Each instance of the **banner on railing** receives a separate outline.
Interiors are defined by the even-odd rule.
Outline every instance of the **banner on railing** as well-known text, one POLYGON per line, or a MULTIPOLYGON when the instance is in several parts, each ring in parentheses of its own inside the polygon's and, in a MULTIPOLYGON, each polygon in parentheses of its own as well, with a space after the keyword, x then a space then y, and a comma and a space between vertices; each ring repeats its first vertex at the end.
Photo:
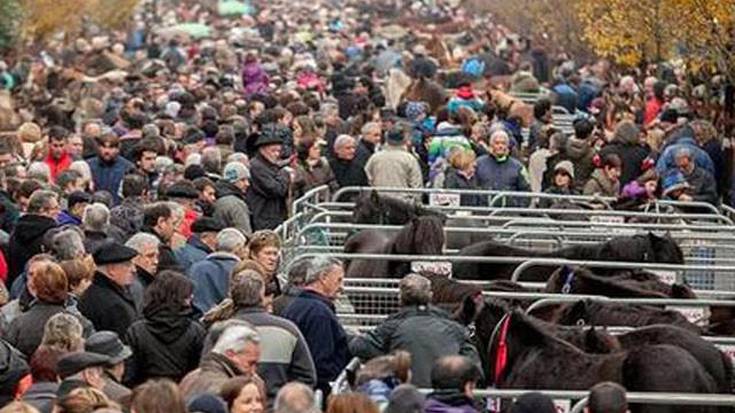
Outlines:
POLYGON ((453 193, 438 193, 434 192, 429 194, 429 206, 441 206, 460 207, 460 195, 453 193))
POLYGON ((445 276, 451 278, 452 274, 452 263, 448 261, 411 261, 411 271, 415 273, 431 273, 445 276))

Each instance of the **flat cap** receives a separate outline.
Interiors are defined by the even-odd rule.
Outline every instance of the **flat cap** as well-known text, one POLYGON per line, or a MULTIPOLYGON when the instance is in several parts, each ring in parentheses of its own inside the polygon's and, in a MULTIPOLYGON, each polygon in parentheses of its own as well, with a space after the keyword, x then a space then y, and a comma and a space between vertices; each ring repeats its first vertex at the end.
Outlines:
POLYGON ((120 363, 128 358, 133 354, 130 348, 122 343, 117 333, 110 331, 99 331, 88 337, 85 342, 85 351, 106 356, 109 358, 109 364, 114 365, 120 363))
POLYGON ((94 253, 94 260, 97 265, 120 263, 132 260, 139 253, 134 249, 130 248, 116 241, 110 241, 102 244, 94 253))
POLYGON ((105 366, 110 365, 110 358, 104 355, 85 351, 86 352, 76 352, 68 354, 62 357, 57 363, 56 369, 59 376, 63 379, 78 373, 90 367, 105 366))
POLYGON ((191 229, 193 233, 218 232, 224 229, 225 227, 223 223, 220 220, 209 217, 200 217, 192 223, 191 229))

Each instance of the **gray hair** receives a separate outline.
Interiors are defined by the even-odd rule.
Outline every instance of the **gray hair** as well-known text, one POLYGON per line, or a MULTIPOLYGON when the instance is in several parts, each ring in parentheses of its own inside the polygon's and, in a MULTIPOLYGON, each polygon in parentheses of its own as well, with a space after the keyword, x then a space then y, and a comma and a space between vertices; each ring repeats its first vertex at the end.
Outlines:
POLYGON ((426 305, 430 303, 432 298, 431 281, 427 278, 417 274, 408 274, 400 281, 399 286, 401 304, 406 306, 415 305, 426 305))
POLYGON ((289 382, 282 387, 277 393, 274 404, 274 413, 313 413, 318 411, 315 407, 315 397, 314 392, 311 388, 304 384, 299 382, 289 382))
POLYGON ((508 132, 504 128, 500 127, 494 127, 490 130, 489 135, 489 142, 492 144, 497 138, 501 137, 501 136, 505 138, 508 143, 510 142, 510 136, 508 132))
POLYGON ((235 326, 247 326, 245 327, 255 328, 252 324, 244 320, 232 318, 226 320, 214 322, 210 327, 204 340, 201 356, 211 353, 212 349, 219 339, 224 331, 235 326))
POLYGON ((151 234, 142 232, 136 234, 129 239, 125 244, 125 246, 135 249, 138 253, 142 253, 145 248, 149 246, 158 247, 161 241, 155 236, 151 234))
POLYGON ((190 153, 186 158, 184 163, 184 167, 187 167, 191 165, 201 165, 201 154, 197 153, 190 153))
POLYGON ((237 307, 251 307, 261 305, 263 297, 262 297, 265 286, 265 282, 260 274, 252 270, 245 270, 232 276, 230 282, 230 296, 237 307))
POLYGON ((326 116, 333 115, 339 112, 339 107, 336 103, 330 102, 326 102, 321 105, 321 114, 326 117, 326 116))
POLYGON ((87 206, 84 210, 82 220, 84 227, 96 231, 104 232, 109 224, 110 213, 108 207, 101 203, 94 203, 87 206))
POLYGON ((364 135, 374 130, 381 130, 382 127, 380 123, 376 122, 367 122, 362 126, 361 130, 361 134, 364 135))
POLYGON ((174 164, 174 162, 171 158, 164 156, 157 156, 155 162, 155 168, 157 172, 162 173, 163 173, 165 169, 169 166, 174 164))
POLYGON ((83 256, 85 253, 85 249, 83 241, 83 236, 77 228, 75 227, 64 230, 58 233, 53 236, 52 241, 53 250, 56 257, 59 261, 69 260, 83 256))
POLYGON ((306 273, 304 284, 309 285, 315 283, 328 273, 335 267, 340 267, 344 264, 338 259, 327 256, 317 256, 312 259, 309 267, 306 273))
POLYGON ((215 146, 213 147, 208 147, 203 149, 201 155, 201 165, 206 172, 210 173, 219 174, 222 168, 222 156, 219 148, 215 146))
POLYGON ((46 183, 50 182, 51 172, 49 166, 43 162, 37 161, 32 163, 28 166, 27 173, 27 179, 35 179, 46 183))
POLYGON ((84 181, 88 182, 92 180, 91 170, 88 163, 84 161, 75 161, 70 164, 68 169, 74 171, 78 172, 82 177, 84 181))
POLYGON ((227 163, 236 162, 237 162, 241 163, 245 165, 249 164, 249 159, 247 155, 243 153, 239 152, 236 152, 231 154, 226 158, 227 163))
POLYGON ((686 147, 680 147, 682 148, 677 149, 675 153, 675 159, 681 158, 682 157, 686 157, 690 159, 690 160, 693 159, 693 155, 692 150, 686 147))
POLYGON ((168 201, 164 202, 169 208, 171 211, 173 218, 174 216, 175 221, 180 221, 184 219, 186 211, 184 207, 180 204, 176 202, 168 201))
POLYGON ((227 328, 222 332, 212 350, 213 353, 221 354, 223 355, 228 351, 239 353, 243 351, 247 344, 260 344, 260 337, 256 330, 250 327, 243 325, 238 325, 227 328))
POLYGON ((58 195, 54 192, 49 190, 35 190, 31 195, 29 199, 28 210, 29 213, 37 213, 49 207, 50 201, 53 199, 58 199, 58 195))
POLYGON ((236 252, 240 248, 244 246, 247 242, 247 238, 242 233, 242 232, 235 228, 226 228, 219 232, 216 238, 216 247, 218 251, 222 251, 232 253, 236 252))
POLYGON ((335 140, 334 145, 333 145, 335 149, 339 148, 349 143, 353 143, 357 140, 351 136, 346 134, 343 134, 338 136, 335 140))
POLYGON ((83 326, 76 316, 66 312, 55 314, 47 320, 44 326, 44 331, 41 345, 52 346, 72 352, 78 351, 82 351, 84 347, 83 326))

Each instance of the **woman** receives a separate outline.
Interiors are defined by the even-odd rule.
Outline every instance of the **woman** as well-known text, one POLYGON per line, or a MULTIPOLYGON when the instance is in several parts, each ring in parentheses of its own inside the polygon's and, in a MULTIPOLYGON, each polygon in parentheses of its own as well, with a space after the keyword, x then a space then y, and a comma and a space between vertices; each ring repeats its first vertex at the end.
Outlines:
POLYGON ((70 299, 77 300, 86 290, 91 285, 96 267, 92 256, 89 254, 83 257, 70 260, 62 261, 60 265, 66 274, 68 282, 70 299))
POLYGON ((389 402, 392 391, 397 387, 410 381, 411 374, 410 370, 411 364, 411 357, 409 353, 404 351, 396 351, 394 354, 385 356, 376 357, 364 364, 357 373, 356 383, 359 392, 368 395, 373 402, 377 404, 381 411, 385 409, 389 402))
MULTIPOLYGON (((449 162, 450 166, 445 173, 445 189, 475 190, 479 189, 475 178, 476 160, 475 151, 460 148, 456 148, 449 156, 449 162)), ((481 206, 481 195, 463 194, 460 197, 460 206, 481 206)))
POLYGON ((264 399, 262 390, 258 385, 251 377, 243 376, 238 376, 227 381, 222 387, 220 394, 227 404, 230 413, 264 413, 264 399))
POLYGON ((326 413, 379 413, 380 411, 376 404, 369 398, 365 395, 360 393, 344 393, 330 396, 326 413))
POLYGON ((595 170, 589 180, 585 185, 583 191, 584 195, 593 195, 605 197, 617 197, 620 190, 620 185, 619 178, 621 174, 622 162, 619 156, 615 154, 608 154, 603 157, 601 167, 595 170))
POLYGON ((274 232, 270 230, 261 230, 253 233, 249 246, 249 257, 263 267, 266 286, 266 296, 277 296, 281 294, 281 289, 277 274, 280 261, 281 241, 278 235, 274 232))
POLYGON ((185 404, 177 385, 169 380, 151 380, 135 388, 132 397, 131 413, 188 413, 185 404))
POLYGON ((326 158, 322 157, 322 148, 327 142, 307 139, 296 144, 297 165, 295 171, 295 177, 292 184, 293 189, 294 199, 298 199, 309 190, 319 186, 328 185, 330 192, 334 192, 339 188, 334 174, 326 158))
POLYGON ((303 115, 295 117, 292 123, 294 146, 306 140, 318 140, 321 136, 318 132, 316 124, 310 116, 303 115))
MULTIPOLYGON (((564 195, 579 195, 574 188, 574 165, 569 161, 560 161, 554 168, 554 175, 552 185, 544 191, 545 194, 564 195)), ((539 201, 539 208, 548 209, 565 202, 561 199, 557 198, 541 198, 539 201)))
POLYGON ((81 387, 73 390, 68 394, 58 399, 54 408, 54 413, 90 413, 100 409, 110 409, 119 410, 119 406, 108 398, 104 393, 99 390, 89 387, 81 387))
POLYGON ((127 332, 125 340, 134 352, 128 365, 129 371, 128 376, 133 384, 141 383, 148 378, 168 378, 178 383, 189 371, 197 368, 206 332, 203 327, 193 320, 192 297, 194 287, 188 278, 173 271, 164 271, 157 275, 145 292, 143 307, 143 319, 132 324, 127 332))

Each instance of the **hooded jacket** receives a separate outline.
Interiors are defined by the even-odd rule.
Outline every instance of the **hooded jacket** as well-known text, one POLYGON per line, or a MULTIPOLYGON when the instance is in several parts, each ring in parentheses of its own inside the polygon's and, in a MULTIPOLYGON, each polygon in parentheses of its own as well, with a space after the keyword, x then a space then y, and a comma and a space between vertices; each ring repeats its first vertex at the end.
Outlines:
POLYGON ((263 229, 274 229, 286 220, 288 215, 287 200, 289 195, 290 179, 287 173, 277 165, 273 164, 258 154, 251 162, 251 169, 252 179, 251 184, 246 194, 246 199, 252 212, 252 226, 255 231, 263 229))
POLYGON ((611 181, 604 173, 603 169, 596 169, 591 177, 584 186, 583 195, 598 195, 604 197, 617 197, 620 191, 620 181, 615 182, 611 181))
POLYGON ((715 176, 715 167, 713 162, 707 153, 698 146, 694 138, 687 136, 676 138, 676 139, 665 147, 656 163, 656 170, 659 176, 665 176, 671 170, 676 168, 676 153, 681 149, 688 149, 692 155, 692 160, 698 168, 702 168, 712 175, 715 176))
POLYGON ((30 369, 23 356, 20 352, 5 341, 0 339, 0 405, 5 405, 13 400, 19 383, 23 377, 30 373, 30 369))
MULTIPOLYGON (((574 164, 576 189, 581 191, 585 184, 592 175, 595 168, 593 160, 595 154, 594 150, 586 140, 585 140, 572 137, 567 140, 565 149, 566 159, 571 161, 574 164)), ((553 164, 550 169, 553 171, 553 164)))
POLYGON ((17 276, 21 274, 24 270, 27 262, 33 255, 48 251, 44 245, 44 237, 47 231, 57 226, 56 221, 48 217, 34 214, 27 214, 20 218, 15 229, 10 237, 8 247, 8 277, 6 281, 6 285, 11 285, 17 276))
POLYGON ((216 183, 216 188, 217 200, 214 205, 213 218, 217 219, 223 223, 226 227, 233 227, 238 229, 249 236, 252 232, 251 215, 244 193, 234 184, 221 180, 216 183))
POLYGON ((620 179, 621 186, 624 186, 642 174, 642 165, 649 153, 648 149, 640 144, 638 137, 639 130, 631 123, 622 123, 616 130, 612 141, 600 151, 600 156, 603 157, 608 154, 613 153, 618 155, 622 162, 622 167, 620 179))

